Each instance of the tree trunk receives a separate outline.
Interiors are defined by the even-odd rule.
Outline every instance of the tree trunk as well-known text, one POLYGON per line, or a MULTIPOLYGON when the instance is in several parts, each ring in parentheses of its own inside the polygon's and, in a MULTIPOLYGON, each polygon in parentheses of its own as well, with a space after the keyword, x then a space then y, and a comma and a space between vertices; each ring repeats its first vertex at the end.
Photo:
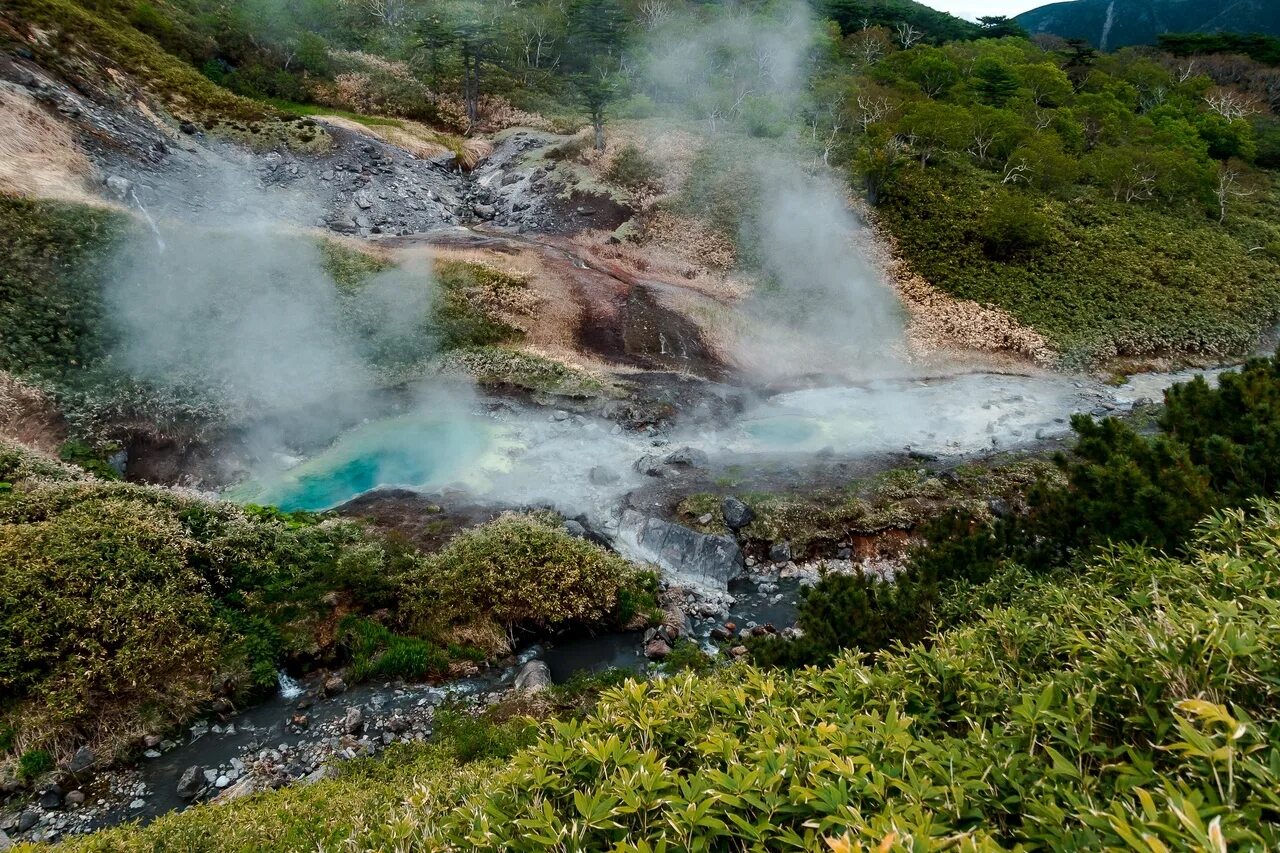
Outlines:
POLYGON ((604 122, 602 117, 593 119, 594 137, 594 146, 596 151, 603 152, 605 148, 604 122))

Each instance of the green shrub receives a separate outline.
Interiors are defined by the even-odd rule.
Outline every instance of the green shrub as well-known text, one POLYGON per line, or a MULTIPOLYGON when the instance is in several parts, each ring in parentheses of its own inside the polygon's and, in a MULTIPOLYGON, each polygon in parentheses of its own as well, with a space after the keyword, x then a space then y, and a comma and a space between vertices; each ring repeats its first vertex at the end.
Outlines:
POLYGON ((538 729, 527 720, 519 719, 498 722, 470 713, 464 707, 444 705, 437 710, 433 718, 433 728, 434 738, 443 745, 458 762, 462 764, 493 759, 508 759, 519 750, 532 744, 538 729))
POLYGON ((110 465, 105 457, 105 451, 96 449, 82 441, 73 439, 63 443, 58 450, 60 460, 76 465, 101 479, 110 480, 120 480, 120 474, 110 465))
POLYGON ((18 762, 18 778, 25 782, 30 782, 44 773, 53 769, 55 765, 52 755, 47 750, 33 749, 22 752, 18 762))
POLYGON ((447 651, 423 639, 397 635, 382 625, 365 618, 348 615, 339 626, 339 641, 346 649, 351 659, 349 670, 353 679, 358 680, 374 677, 412 679, 420 680, 446 672, 451 659, 447 651))
POLYGON ((991 209, 983 217, 980 225, 982 242, 989 256, 1000 259, 1007 259, 1036 251, 1051 240, 1052 233, 1047 219, 1039 213, 1029 199, 1019 194, 1007 193, 994 198, 991 209))
POLYGON ((432 625, 482 623, 496 624, 509 633, 518 629, 541 631, 573 625, 603 625, 616 615, 622 590, 646 582, 635 580, 628 562, 592 543, 566 534, 554 516, 506 514, 491 522, 458 535, 442 551, 425 559, 422 566, 404 580, 405 589, 418 590, 417 597, 406 603, 410 623, 430 632, 432 625))
POLYGON ((662 176, 661 167, 640 148, 633 144, 627 144, 616 153, 605 175, 606 180, 614 184, 636 191, 657 185, 662 176))

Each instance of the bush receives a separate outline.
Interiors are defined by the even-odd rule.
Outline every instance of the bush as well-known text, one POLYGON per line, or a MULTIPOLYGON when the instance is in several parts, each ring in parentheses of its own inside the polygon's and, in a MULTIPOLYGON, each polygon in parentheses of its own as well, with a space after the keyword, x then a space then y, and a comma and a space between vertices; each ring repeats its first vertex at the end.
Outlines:
POLYGON ((1050 241, 1052 233, 1048 220, 1036 210, 1030 200, 1020 194, 1002 193, 993 200, 991 209, 984 215, 980 227, 981 239, 988 255, 993 258, 1004 260, 1020 255, 1029 255, 1050 241))
POLYGON ((662 176, 660 165, 645 154, 643 150, 632 144, 627 144, 616 153, 605 175, 607 181, 634 191, 639 191, 658 184, 662 176))
POLYGON ((29 783, 44 773, 53 769, 55 765, 54 759, 50 753, 44 750, 33 749, 23 752, 18 761, 17 773, 19 780, 29 783))
POLYGON ((487 524, 458 535, 441 552, 426 559, 413 576, 405 579, 405 589, 418 589, 417 597, 407 602, 410 623, 430 633, 433 625, 496 624, 508 633, 519 629, 541 631, 577 625, 602 625, 615 616, 622 591, 637 582, 627 562, 592 543, 567 535, 553 516, 506 514, 487 524))

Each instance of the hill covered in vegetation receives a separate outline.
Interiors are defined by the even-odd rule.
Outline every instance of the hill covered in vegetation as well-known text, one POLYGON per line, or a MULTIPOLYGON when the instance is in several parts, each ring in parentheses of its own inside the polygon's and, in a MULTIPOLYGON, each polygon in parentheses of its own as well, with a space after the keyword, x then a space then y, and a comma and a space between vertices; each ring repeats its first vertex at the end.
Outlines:
POLYGON ((1275 36, 1280 35, 1280 14, 1268 0, 1067 0, 1042 6, 1018 15, 1016 20, 1032 34, 1046 33, 1069 39, 1082 39, 1103 50, 1113 50, 1125 46, 1151 44, 1163 33, 1258 33, 1275 36))

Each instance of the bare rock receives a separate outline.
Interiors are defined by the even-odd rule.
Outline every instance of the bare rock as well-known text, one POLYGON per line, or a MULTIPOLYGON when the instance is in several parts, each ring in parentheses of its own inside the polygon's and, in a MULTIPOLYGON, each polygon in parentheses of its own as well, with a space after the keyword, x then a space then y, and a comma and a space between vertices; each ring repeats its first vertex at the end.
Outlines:
POLYGON ((737 531, 749 525, 755 519, 754 511, 740 499, 731 496, 724 499, 721 505, 721 509, 726 525, 731 529, 737 531))
POLYGON ((345 732, 353 735, 362 732, 365 724, 363 712, 360 707, 352 707, 347 709, 346 713, 343 720, 342 729, 345 732))
POLYGON ((672 651, 670 646, 661 636, 656 636, 647 642, 644 648, 644 654, 646 658, 653 660, 661 660, 667 657, 672 651))
POLYGON ((524 664, 518 672, 515 678, 514 685, 516 691, 528 694, 535 694, 544 690, 551 685, 551 677, 549 667, 543 660, 533 660, 524 664))
POLYGON ((187 768, 180 777, 176 787, 176 795, 183 799, 192 799, 199 794, 205 784, 205 769, 196 764, 187 768))

